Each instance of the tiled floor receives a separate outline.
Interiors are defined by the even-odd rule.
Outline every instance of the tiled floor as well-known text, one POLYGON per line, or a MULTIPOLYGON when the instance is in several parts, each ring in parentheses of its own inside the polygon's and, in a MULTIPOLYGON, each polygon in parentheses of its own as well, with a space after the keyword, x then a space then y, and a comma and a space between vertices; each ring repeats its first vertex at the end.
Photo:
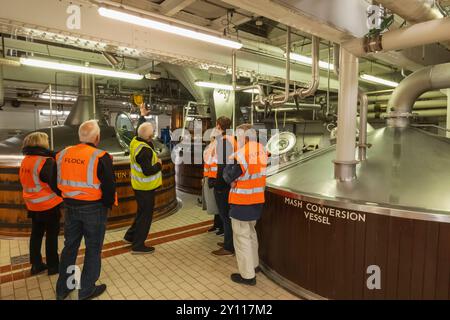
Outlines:
MULTIPOLYGON (((109 285, 107 291, 100 299, 130 300, 145 299, 251 299, 255 300, 276 299, 297 299, 260 273, 256 287, 246 287, 235 284, 229 280, 229 275, 237 270, 235 257, 215 257, 209 253, 217 248, 216 243, 222 239, 216 235, 205 233, 210 216, 206 215, 196 204, 196 197, 183 194, 179 194, 183 201, 183 208, 176 214, 153 224, 151 232, 155 236, 156 250, 154 255, 135 256, 130 254, 123 244, 117 244, 123 237, 124 230, 108 232, 104 244, 116 249, 108 251, 110 256, 103 259, 102 273, 99 282, 109 285), (174 228, 187 226, 181 229, 174 229, 174 228)), ((0 298, 6 300, 19 299, 46 300, 55 298, 55 289, 56 276, 41 275, 36 277, 29 277, 15 281, 5 281, 0 286, 0 298)), ((28 240, 0 240, 0 267, 11 264, 11 257, 28 254, 28 240)), ((76 293, 69 298, 76 299, 76 293)))

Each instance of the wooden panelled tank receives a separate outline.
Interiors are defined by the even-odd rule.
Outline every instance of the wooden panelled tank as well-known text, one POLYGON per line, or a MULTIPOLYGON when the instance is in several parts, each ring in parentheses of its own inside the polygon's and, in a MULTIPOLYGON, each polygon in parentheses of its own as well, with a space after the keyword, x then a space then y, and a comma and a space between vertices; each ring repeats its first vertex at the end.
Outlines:
POLYGON ((332 162, 335 155, 334 146, 310 154, 268 178, 268 184, 265 211, 257 226, 260 243, 261 264, 265 273, 278 283, 302 297, 317 299, 450 299, 450 196, 450 139, 433 136, 415 128, 396 128, 386 127, 375 131, 368 136, 372 146, 368 151, 366 160, 357 166, 357 180, 350 182, 337 182, 334 178, 332 162))

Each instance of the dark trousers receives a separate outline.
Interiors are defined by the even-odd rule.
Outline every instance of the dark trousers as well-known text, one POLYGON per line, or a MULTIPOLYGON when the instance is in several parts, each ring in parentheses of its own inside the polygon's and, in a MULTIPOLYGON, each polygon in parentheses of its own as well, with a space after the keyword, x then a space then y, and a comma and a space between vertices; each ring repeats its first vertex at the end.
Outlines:
POLYGON ((222 219, 219 214, 218 214, 214 216, 214 223, 213 227, 216 229, 220 229, 218 230, 223 231, 223 224, 222 219))
POLYGON ((132 249, 139 249, 144 246, 148 236, 151 226, 153 218, 153 214, 155 202, 155 191, 144 191, 134 190, 138 208, 136 216, 132 225, 127 232, 124 238, 132 243, 132 249))
POLYGON ((58 238, 60 230, 60 207, 58 206, 49 210, 41 212, 30 212, 29 215, 32 220, 32 228, 30 240, 30 263, 33 265, 39 265, 43 263, 41 252, 42 242, 45 233, 46 240, 45 242, 46 262, 50 269, 59 269, 58 244, 58 238))
POLYGON ((233 234, 230 216, 229 217, 229 212, 230 208, 228 200, 229 200, 229 195, 230 189, 220 190, 214 189, 214 192, 219 212, 220 217, 223 223, 224 237, 224 249, 234 253, 233 234))
POLYGON ((74 270, 81 241, 84 236, 86 247, 83 270, 81 274, 79 297, 81 299, 88 297, 94 292, 96 282, 100 276, 101 266, 101 254, 105 235, 108 210, 100 203, 79 206, 70 206, 66 205, 65 224, 64 230, 65 234, 65 239, 64 248, 61 255, 59 274, 56 290, 57 296, 63 296, 76 287, 73 281, 74 277, 74 270))

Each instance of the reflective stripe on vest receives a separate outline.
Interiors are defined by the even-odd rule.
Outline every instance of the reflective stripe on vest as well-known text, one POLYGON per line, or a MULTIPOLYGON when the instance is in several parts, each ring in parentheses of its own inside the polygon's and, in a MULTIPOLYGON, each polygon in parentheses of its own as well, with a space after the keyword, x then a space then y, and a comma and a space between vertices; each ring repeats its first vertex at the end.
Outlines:
POLYGON ((40 183, 39 174, 38 169, 44 158, 43 157, 39 157, 34 166, 32 174, 33 181, 35 185, 35 187, 33 188, 24 188, 25 192, 30 193, 37 193, 41 191, 42 190, 42 186, 40 183))
POLYGON ((56 197, 57 197, 57 195, 53 193, 54 194, 50 194, 50 195, 35 199, 25 200, 28 202, 29 202, 33 204, 39 204, 52 199, 56 197))
POLYGON ((236 180, 236 185, 230 190, 229 203, 237 205, 248 205, 264 203, 265 197, 266 169, 266 162, 260 157, 261 153, 259 152, 263 147, 259 143, 253 142, 249 142, 240 150, 233 155, 232 158, 236 159, 241 166, 243 174, 236 180), (248 154, 253 150, 258 150, 258 157, 257 159, 252 158, 255 153, 248 154), (251 171, 256 173, 249 174, 250 169, 251 171), (256 160, 256 164, 250 161, 256 160))
POLYGON ((154 190, 158 188, 162 185, 162 172, 158 172, 157 174, 150 176, 146 176, 143 172, 141 167, 136 160, 136 156, 141 152, 143 148, 149 148, 152 152, 151 166, 156 164, 158 159, 156 153, 150 146, 150 145, 142 141, 138 141, 135 137, 130 144, 130 157, 131 179, 132 186, 134 190, 138 190, 145 191, 154 190))
POLYGON ((232 188, 230 192, 237 194, 244 195, 251 195, 259 193, 263 193, 265 190, 265 188, 261 187, 257 187, 259 188, 248 189, 244 189, 232 188))
POLYGON ((26 156, 22 162, 20 172, 20 180, 23 187, 23 198, 28 210, 35 211, 45 211, 53 208, 62 202, 62 199, 55 194, 48 185, 47 183, 41 182, 39 175, 40 175, 40 171, 48 157, 40 156, 26 156), (29 169, 31 164, 33 169, 29 170, 29 169), (34 164, 29 162, 34 161, 34 164), (32 182, 33 187, 30 187, 32 182))
POLYGON ((62 186, 76 187, 85 188, 93 188, 99 191, 101 184, 94 184, 94 175, 96 175, 95 168, 95 163, 99 155, 105 151, 98 149, 92 154, 89 160, 87 171, 87 182, 74 181, 68 180, 61 180, 61 167, 64 156, 67 153, 68 149, 64 149, 60 154, 57 163, 57 174, 58 184, 62 186))

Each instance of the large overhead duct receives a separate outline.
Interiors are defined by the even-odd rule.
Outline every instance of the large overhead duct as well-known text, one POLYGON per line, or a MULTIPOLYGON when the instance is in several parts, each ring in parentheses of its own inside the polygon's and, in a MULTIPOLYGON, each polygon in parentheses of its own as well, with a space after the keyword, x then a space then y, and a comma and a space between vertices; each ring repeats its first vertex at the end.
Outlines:
POLYGON ((201 70, 191 68, 183 67, 176 65, 163 63, 159 66, 163 68, 179 81, 190 93, 194 98, 197 103, 204 104, 208 104, 210 100, 210 90, 200 87, 195 84, 195 81, 203 79, 205 76, 206 72, 202 72, 201 70))
POLYGON ((75 103, 72 108, 70 113, 65 122, 65 125, 72 126, 76 126, 80 125, 85 121, 95 119, 96 112, 95 107, 91 77, 89 75, 83 74, 80 78, 80 88, 79 95, 75 103))
POLYGON ((412 113, 413 106, 417 99, 423 94, 428 91, 441 89, 450 88, 450 63, 427 67, 415 72, 402 81, 394 91, 388 105, 388 113, 390 118, 388 122, 389 125, 395 127, 404 127, 409 125, 409 119, 412 113))

